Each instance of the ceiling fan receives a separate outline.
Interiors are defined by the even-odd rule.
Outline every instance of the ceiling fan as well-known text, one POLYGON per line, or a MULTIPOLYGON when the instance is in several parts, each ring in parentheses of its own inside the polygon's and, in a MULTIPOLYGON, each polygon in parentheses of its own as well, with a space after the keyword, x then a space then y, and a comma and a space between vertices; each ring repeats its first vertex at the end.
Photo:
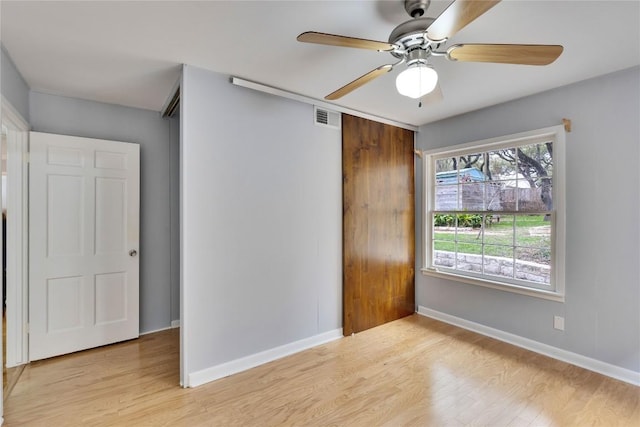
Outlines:
POLYGON ((388 52, 399 61, 380 66, 354 80, 326 96, 326 100, 336 100, 404 63, 408 66, 397 76, 396 87, 400 94, 413 98, 421 98, 436 89, 439 75, 429 63, 429 57, 444 57, 451 61, 482 62, 529 65, 547 65, 558 59, 564 48, 559 45, 513 44, 456 44, 445 50, 441 50, 449 38, 497 4, 501 0, 456 0, 441 14, 436 18, 423 17, 432 0, 404 0, 404 8, 412 19, 397 26, 391 33, 387 42, 364 39, 317 32, 304 32, 297 37, 297 41, 318 44, 357 48, 388 52))

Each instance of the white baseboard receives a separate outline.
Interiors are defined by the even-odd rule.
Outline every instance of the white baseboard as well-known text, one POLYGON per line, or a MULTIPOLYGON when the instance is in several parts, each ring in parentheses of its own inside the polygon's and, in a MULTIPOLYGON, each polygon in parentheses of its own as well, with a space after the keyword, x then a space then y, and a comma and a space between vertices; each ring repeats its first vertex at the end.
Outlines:
POLYGON ((487 336, 558 360, 584 368, 631 384, 640 386, 640 373, 565 350, 513 334, 496 329, 451 315, 427 308, 423 306, 418 306, 418 314, 487 336))
POLYGON ((164 331, 172 328, 168 327, 165 327, 165 328, 156 329, 139 333, 139 336, 142 336, 155 333, 158 332, 164 331))
POLYGON ((155 333, 172 329, 171 327, 165 327, 157 329, 156 329, 139 333, 139 336, 142 336, 155 333))
POLYGON ((152 330, 138 333, 141 336, 146 335, 167 330, 180 327, 180 320, 172 320, 170 326, 152 330))
POLYGON ((186 387, 194 387, 237 373, 253 368, 258 366, 284 357, 313 347, 339 339, 343 337, 343 333, 342 328, 340 328, 307 338, 254 354, 195 372, 188 374, 186 387))

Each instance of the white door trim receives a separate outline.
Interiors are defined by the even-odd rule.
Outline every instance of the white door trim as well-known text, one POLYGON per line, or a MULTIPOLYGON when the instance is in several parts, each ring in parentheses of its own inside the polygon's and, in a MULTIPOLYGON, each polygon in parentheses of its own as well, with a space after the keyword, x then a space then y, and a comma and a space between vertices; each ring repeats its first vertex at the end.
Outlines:
POLYGON ((8 157, 7 162, 7 203, 13 213, 12 220, 7 222, 7 319, 6 366, 11 367, 28 363, 28 333, 27 329, 28 313, 28 191, 27 179, 28 169, 27 161, 28 157, 28 137, 29 125, 3 96, 1 100, 2 116, 2 124, 8 127, 7 146, 8 157))

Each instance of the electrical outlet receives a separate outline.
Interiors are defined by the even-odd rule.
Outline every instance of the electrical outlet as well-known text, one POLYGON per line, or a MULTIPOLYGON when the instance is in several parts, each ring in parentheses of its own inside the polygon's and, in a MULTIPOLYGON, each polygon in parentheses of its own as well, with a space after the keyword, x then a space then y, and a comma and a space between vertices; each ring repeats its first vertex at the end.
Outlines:
POLYGON ((553 325, 555 329, 559 330, 564 331, 564 317, 558 316, 554 316, 554 320, 553 325))

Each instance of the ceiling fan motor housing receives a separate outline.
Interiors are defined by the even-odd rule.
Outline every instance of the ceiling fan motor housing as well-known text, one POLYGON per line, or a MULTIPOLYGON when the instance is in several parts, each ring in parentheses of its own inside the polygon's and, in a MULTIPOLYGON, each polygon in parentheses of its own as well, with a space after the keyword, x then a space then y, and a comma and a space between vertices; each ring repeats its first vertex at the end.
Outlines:
POLYGON ((426 12, 432 0, 404 0, 404 7, 408 14, 413 18, 422 17, 426 12))
POLYGON ((392 44, 402 46, 404 52, 390 52, 394 57, 403 58, 406 52, 422 47, 424 50, 430 43, 425 38, 425 30, 433 23, 434 18, 423 17, 409 20, 397 26, 391 33, 389 37, 389 43, 392 44))
POLYGON ((414 49, 408 52, 406 62, 408 67, 415 64, 426 64, 429 54, 426 50, 417 48, 419 49, 414 49))

